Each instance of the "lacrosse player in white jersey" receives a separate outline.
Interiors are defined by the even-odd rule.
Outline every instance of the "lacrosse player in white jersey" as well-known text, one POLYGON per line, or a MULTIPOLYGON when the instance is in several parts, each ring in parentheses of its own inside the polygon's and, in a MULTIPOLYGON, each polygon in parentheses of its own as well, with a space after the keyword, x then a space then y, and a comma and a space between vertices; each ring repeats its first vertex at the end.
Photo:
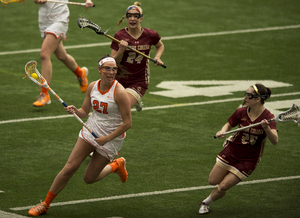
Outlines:
POLYGON ((67 162, 61 171, 57 175, 52 184, 44 201, 29 210, 29 215, 34 216, 38 216, 47 212, 50 207, 50 204, 59 193, 60 193, 88 155, 92 152, 94 153, 84 174, 84 179, 85 183, 90 184, 99 181, 111 173, 116 173, 120 178, 123 183, 127 181, 128 175, 125 164, 126 160, 122 157, 115 160, 121 149, 127 131, 132 125, 130 100, 125 89, 115 78, 117 71, 117 65, 114 58, 107 56, 99 60, 98 70, 100 74, 100 79, 89 84, 82 107, 78 109, 72 105, 65 107, 66 111, 71 114, 75 113, 81 118, 87 117, 92 109, 92 113, 89 117, 86 123, 96 134, 99 138, 95 138, 85 127, 80 130, 78 139, 71 153, 67 162))
MULTIPOLYGON (((68 29, 69 17, 69 9, 66 3, 59 3, 47 2, 47 0, 35 0, 35 4, 36 3, 40 4, 39 9, 39 27, 43 41, 40 54, 42 69, 41 73, 50 85, 52 74, 52 66, 51 57, 53 53, 61 61, 75 74, 77 78, 82 92, 86 92, 88 81, 87 77, 88 73, 88 69, 85 67, 80 68, 73 57, 67 53, 63 45, 62 40, 66 38, 66 34, 68 29)), ((51 103, 50 96, 47 89, 42 88, 38 100, 33 103, 33 106, 38 107, 42 107, 46 105, 51 103)), ((93 4, 91 0, 86 0, 85 8, 93 7, 93 4)), ((68 2, 67 0, 63 0, 61 1, 68 2)))

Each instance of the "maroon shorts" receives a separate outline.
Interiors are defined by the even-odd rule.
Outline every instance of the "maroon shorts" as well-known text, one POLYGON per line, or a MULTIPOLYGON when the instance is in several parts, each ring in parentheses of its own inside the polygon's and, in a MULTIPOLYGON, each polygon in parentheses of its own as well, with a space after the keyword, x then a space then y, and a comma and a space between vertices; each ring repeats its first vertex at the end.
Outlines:
POLYGON ((120 84, 122 84, 125 89, 128 88, 129 88, 137 92, 140 96, 141 97, 143 96, 148 88, 148 84, 145 84, 145 82, 129 82, 126 80, 124 80, 120 78, 118 80, 120 84))
POLYGON ((217 165, 231 172, 237 176, 241 179, 244 180, 254 171, 256 167, 259 162, 259 158, 251 159, 244 159, 237 157, 239 156, 234 155, 229 146, 227 146, 218 154, 217 159, 217 165))

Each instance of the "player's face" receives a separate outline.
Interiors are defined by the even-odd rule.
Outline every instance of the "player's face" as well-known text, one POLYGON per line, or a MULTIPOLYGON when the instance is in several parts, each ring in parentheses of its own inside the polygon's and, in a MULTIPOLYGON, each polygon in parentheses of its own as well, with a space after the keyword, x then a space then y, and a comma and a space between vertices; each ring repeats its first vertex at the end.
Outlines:
POLYGON ((103 79, 106 78, 110 80, 113 80, 114 79, 117 72, 117 66, 114 62, 110 61, 107 62, 105 62, 100 68, 99 66, 99 71, 101 75, 102 80, 103 79))
POLYGON ((257 97, 256 98, 256 93, 254 91, 253 87, 249 87, 245 93, 245 95, 244 99, 247 106, 249 106, 250 103, 255 102, 255 100, 257 97))
POLYGON ((141 18, 139 13, 136 9, 132 9, 128 11, 126 15, 126 20, 128 24, 128 27, 131 28, 139 28, 140 26, 141 20, 142 22, 142 16, 141 18))

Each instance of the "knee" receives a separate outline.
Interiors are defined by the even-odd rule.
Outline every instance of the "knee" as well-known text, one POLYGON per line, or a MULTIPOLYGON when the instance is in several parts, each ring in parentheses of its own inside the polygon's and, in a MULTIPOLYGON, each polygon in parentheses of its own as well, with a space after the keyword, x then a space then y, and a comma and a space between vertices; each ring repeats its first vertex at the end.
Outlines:
POLYGON ((217 180, 213 177, 209 177, 208 181, 209 185, 217 185, 221 182, 217 180))
POLYGON ((85 183, 87 184, 91 184, 95 182, 95 179, 87 176, 83 176, 85 177, 83 178, 85 183))

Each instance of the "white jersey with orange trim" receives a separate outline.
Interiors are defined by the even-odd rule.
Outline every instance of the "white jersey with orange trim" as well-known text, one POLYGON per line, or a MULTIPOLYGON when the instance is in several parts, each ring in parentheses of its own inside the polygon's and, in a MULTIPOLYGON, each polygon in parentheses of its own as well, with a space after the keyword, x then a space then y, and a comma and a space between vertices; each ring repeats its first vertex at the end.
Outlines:
MULTIPOLYGON (((115 102, 115 92, 118 82, 117 80, 114 80, 109 90, 104 93, 101 92, 99 88, 101 79, 95 82, 90 94, 93 111, 89 117, 86 123, 88 127, 94 131, 96 135, 106 136, 110 134, 118 128, 123 122, 118 105, 115 102)), ((83 139, 87 142, 95 147, 97 152, 106 157, 111 161, 116 157, 121 149, 126 133, 119 136, 105 144, 106 145, 101 146, 96 142, 94 137, 86 128, 82 128, 78 136, 83 139)))

